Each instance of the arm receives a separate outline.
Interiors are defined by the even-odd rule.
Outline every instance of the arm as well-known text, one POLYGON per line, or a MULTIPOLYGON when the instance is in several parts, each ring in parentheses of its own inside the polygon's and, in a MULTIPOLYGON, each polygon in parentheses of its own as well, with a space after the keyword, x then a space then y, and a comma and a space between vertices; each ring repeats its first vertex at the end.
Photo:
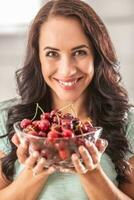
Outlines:
MULTIPOLYGON (((9 182, 4 175, 3 175, 1 167, 1 159, 0 162, 0 190, 5 187, 9 185, 10 184, 10 180, 9 182)), ((0 153, 0 159, 5 156, 5 155, 1 150, 0 153)))
MULTIPOLYGON (((128 194, 127 190, 123 192, 126 192, 124 193, 115 186, 112 182, 106 175, 100 166, 99 168, 92 172, 88 172, 85 177, 85 175, 81 175, 80 177, 84 188, 89 198, 90 198, 93 200, 128 200, 132 200, 132 194, 129 194, 129 196, 125 195, 128 194)), ((131 190, 133 186, 131 184, 131 190)), ((134 196, 133 197, 134 199, 134 196)))
POLYGON ((11 183, 7 186, 0 190, 0 199, 9 200, 10 200, 12 196, 12 200, 36 200, 46 181, 48 177, 48 175, 45 175, 47 174, 43 172, 33 177, 33 174, 32 169, 25 169, 17 178, 16 180, 11 183))
POLYGON ((134 199, 134 156, 129 159, 129 163, 130 163, 132 167, 131 166, 131 170, 130 183, 119 184, 119 189, 123 191, 124 193, 128 195, 133 199, 134 199))

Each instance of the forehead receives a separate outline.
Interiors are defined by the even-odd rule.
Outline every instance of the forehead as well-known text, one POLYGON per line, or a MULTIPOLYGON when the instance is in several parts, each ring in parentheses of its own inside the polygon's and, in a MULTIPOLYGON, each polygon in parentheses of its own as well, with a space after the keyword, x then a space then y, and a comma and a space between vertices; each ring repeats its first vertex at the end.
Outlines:
POLYGON ((89 40, 87 36, 85 34, 82 26, 79 20, 75 18, 71 17, 55 16, 57 17, 50 17, 41 27, 40 32, 39 43, 42 43, 46 45, 57 45, 66 43, 67 44, 76 45, 76 44, 78 45, 82 43, 89 44, 89 40))

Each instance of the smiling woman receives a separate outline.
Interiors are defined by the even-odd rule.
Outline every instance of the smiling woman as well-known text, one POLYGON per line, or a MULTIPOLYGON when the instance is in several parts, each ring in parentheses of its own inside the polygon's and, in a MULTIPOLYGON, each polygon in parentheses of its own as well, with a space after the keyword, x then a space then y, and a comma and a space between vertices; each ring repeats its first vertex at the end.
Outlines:
MULTIPOLYGON (((133 189, 134 181, 134 148, 134 139, 133 135, 134 129, 134 112, 132 108, 129 104, 126 90, 121 85, 121 77, 118 69, 116 53, 106 28, 103 22, 91 7, 83 1, 77 0, 49 0, 39 11, 34 19, 30 29, 26 56, 24 66, 16 72, 18 91, 21 98, 14 101, 8 101, 0 105, 0 120, 1 137, 0 148, 5 154, 1 159, 1 167, 0 198, 5 200, 14 199, 43 200, 47 199, 64 200, 99 200, 106 199, 111 200, 115 199, 122 200, 127 200, 134 199, 134 193, 133 189), (73 168, 63 168, 59 166, 58 169, 53 165, 48 168, 44 167, 47 162, 48 157, 37 149, 29 155, 30 148, 28 142, 20 143, 19 139, 13 128, 14 123, 26 118, 25 123, 33 123, 34 118, 34 126, 25 127, 29 130, 38 130, 40 118, 40 112, 35 115, 36 103, 45 113, 43 121, 49 118, 51 123, 52 116, 56 116, 54 123, 59 126, 51 127, 50 132, 54 129, 58 135, 61 130, 68 129, 62 126, 62 121, 54 114, 60 112, 63 108, 69 108, 68 104, 72 105, 77 117, 75 122, 79 119, 83 122, 89 120, 89 115, 93 126, 98 126, 103 128, 102 135, 100 139, 91 143, 86 139, 84 144, 81 140, 77 153, 74 152, 71 156, 73 168)), ((57 148, 65 148, 68 150, 63 144, 57 148)), ((80 123, 80 135, 83 131, 80 123)), ((43 134, 48 134, 44 131, 43 134)), ((69 118, 70 112, 67 116, 69 118)), ((72 131, 74 129, 70 126, 72 131)))

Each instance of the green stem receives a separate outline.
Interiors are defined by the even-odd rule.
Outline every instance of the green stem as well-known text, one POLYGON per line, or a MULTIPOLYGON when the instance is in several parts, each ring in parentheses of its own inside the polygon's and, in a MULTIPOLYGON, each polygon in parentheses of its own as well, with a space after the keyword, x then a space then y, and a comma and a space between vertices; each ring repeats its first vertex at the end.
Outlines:
POLYGON ((43 109, 40 107, 38 103, 36 103, 36 109, 33 119, 32 117, 32 121, 36 118, 38 110, 39 108, 42 112, 43 113, 44 113, 43 109))
POLYGON ((73 104, 68 104, 70 105, 65 106, 58 110, 59 111, 61 111, 71 106, 73 104))
POLYGON ((76 112, 75 111, 73 104, 71 104, 71 108, 72 114, 73 115, 76 117, 78 117, 76 112))
POLYGON ((37 104, 38 109, 39 108, 42 113, 44 113, 44 110, 40 107, 38 103, 37 104))
POLYGON ((32 121, 36 118, 38 109, 37 102, 36 104, 36 109, 33 119, 32 117, 32 121))

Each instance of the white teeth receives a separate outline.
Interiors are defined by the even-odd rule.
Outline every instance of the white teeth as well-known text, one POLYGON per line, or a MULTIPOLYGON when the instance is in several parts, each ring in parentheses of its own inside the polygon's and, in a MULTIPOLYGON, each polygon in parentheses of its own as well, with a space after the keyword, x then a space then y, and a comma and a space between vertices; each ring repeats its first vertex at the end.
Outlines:
POLYGON ((77 81, 77 80, 70 82, 64 82, 60 80, 59 79, 59 83, 65 86, 70 86, 74 85, 77 81))

